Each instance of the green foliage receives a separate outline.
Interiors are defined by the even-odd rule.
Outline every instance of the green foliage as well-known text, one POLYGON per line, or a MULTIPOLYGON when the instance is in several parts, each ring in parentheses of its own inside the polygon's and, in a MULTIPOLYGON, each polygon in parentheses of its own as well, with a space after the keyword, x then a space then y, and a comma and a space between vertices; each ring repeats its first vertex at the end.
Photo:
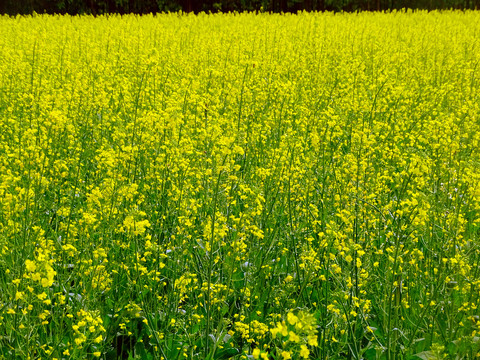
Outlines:
POLYGON ((480 7, 480 0, 205 0, 201 1, 187 0, 51 0, 7 0, 0 3, 0 13, 12 15, 21 14, 29 14, 33 12, 42 13, 94 14, 117 13, 125 14, 130 13, 142 14, 175 11, 198 12, 203 11, 208 12, 251 11, 294 12, 303 10, 312 11, 382 11, 406 8, 417 9, 476 9, 480 7))

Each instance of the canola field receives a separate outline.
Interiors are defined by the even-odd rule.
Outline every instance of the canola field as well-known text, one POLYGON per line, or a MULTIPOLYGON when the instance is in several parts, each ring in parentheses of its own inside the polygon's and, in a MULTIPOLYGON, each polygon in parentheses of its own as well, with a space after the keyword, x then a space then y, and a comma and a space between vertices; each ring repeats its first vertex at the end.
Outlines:
POLYGON ((476 12, 410 12, 335 14, 300 13, 295 15, 249 14, 126 16, 58 16, 0 17, 0 359, 368 359, 474 359, 480 351, 480 73, 480 15, 476 12))

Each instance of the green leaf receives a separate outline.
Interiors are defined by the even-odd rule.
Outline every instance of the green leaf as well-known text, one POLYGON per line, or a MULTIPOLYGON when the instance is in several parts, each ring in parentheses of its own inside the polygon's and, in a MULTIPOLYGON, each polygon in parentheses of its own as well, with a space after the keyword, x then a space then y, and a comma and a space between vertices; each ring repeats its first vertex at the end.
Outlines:
POLYGON ((369 343, 369 344, 362 354, 365 359, 366 360, 374 360, 385 359, 386 357, 385 351, 381 348, 371 343, 369 343))
POLYGON ((450 342, 447 347, 448 353, 449 355, 454 356, 458 351, 458 350, 457 346, 455 342, 450 342))
POLYGON ((442 360, 442 358, 436 355, 434 352, 430 351, 423 351, 421 352, 413 355, 408 359, 411 360, 419 360, 417 359, 426 360, 442 360))
POLYGON ((424 338, 418 338, 413 341, 413 345, 416 352, 419 353, 423 352, 425 349, 426 343, 426 339, 424 338))
POLYGON ((228 359, 236 355, 240 354, 240 352, 238 349, 234 348, 230 348, 226 349, 222 349, 221 351, 216 352, 214 359, 217 360, 228 359))
POLYGON ((144 343, 137 342, 137 343, 135 346, 135 353, 140 356, 141 359, 149 360, 153 358, 152 354, 148 353, 145 347, 144 343))
POLYGON ((363 355, 366 360, 376 360, 376 350, 373 348, 371 348, 367 350, 363 353, 363 355))

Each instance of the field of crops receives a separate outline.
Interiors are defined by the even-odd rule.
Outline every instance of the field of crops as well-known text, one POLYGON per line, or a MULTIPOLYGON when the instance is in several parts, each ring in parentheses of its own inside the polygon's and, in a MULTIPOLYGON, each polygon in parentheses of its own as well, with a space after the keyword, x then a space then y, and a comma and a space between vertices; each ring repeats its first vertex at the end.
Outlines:
POLYGON ((480 74, 480 14, 476 12, 403 12, 393 13, 267 15, 262 14, 65 17, 58 16, 0 17, 0 359, 398 359, 473 359, 480 350, 480 74))

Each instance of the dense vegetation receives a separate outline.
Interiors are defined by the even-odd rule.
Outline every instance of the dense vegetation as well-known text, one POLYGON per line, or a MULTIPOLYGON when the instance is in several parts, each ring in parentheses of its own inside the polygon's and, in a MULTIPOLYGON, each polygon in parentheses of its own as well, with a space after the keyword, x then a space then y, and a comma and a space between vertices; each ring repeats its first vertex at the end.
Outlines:
POLYGON ((408 12, 379 13, 223 14, 136 16, 50 16, 0 17, 0 359, 236 359, 472 359, 479 353, 480 241, 480 78, 478 73, 480 20, 478 12, 408 12))
POLYGON ((42 13, 78 14, 131 13, 144 14, 171 11, 199 12, 236 11, 296 12, 300 10, 314 11, 352 11, 367 10, 372 11, 397 10, 405 8, 414 9, 476 9, 480 7, 480 0, 198 0, 71 0, 5 0, 0 3, 0 13, 14 14, 29 14, 33 12, 42 13))

